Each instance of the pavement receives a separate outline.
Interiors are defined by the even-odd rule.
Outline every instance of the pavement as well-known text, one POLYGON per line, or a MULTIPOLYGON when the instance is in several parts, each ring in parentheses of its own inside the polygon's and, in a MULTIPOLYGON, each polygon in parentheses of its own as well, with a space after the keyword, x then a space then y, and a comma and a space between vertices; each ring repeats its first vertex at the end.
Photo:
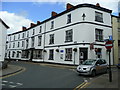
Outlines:
MULTIPOLYGON (((92 89, 97 88, 109 88, 115 90, 119 90, 120 88, 120 83, 118 83, 120 80, 120 74, 119 76, 120 72, 120 69, 118 69, 115 67, 113 68, 112 69, 112 82, 109 82, 109 74, 107 73, 108 74, 104 74, 97 76, 91 80, 86 82, 85 81, 83 85, 80 85, 79 89, 83 88, 81 89, 85 90, 83 89, 87 89, 94 88, 92 89)), ((1 70, 0 69, 0 73, 2 70, 2 75, 0 75, 0 78, 4 78, 6 76, 17 73, 24 70, 25 68, 20 66, 12 65, 8 65, 8 68, 1 70)), ((74 69, 77 67, 75 66, 61 65, 52 64, 40 63, 40 65, 49 66, 56 67, 60 68, 58 67, 67 68, 74 69)), ((35 64, 37 63, 32 63, 35 64)))
POLYGON ((8 68, 4 69, 0 69, 0 72, 3 72, 0 74, 0 78, 10 75, 14 74, 23 70, 24 68, 24 67, 13 65, 8 65, 8 68))

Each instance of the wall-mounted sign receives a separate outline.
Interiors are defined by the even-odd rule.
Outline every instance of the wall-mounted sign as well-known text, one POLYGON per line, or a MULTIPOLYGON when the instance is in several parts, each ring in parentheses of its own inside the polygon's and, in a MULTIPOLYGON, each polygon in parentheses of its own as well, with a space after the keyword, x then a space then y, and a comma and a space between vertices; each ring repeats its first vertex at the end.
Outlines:
POLYGON ((65 52, 63 51, 65 50, 60 50, 61 53, 65 52))

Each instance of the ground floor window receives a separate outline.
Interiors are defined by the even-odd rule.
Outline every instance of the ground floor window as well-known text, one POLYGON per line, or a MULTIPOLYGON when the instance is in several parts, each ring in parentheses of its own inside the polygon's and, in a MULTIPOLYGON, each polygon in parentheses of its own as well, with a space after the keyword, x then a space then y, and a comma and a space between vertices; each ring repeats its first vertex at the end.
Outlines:
POLYGON ((49 60, 53 60, 54 58, 54 50, 52 49, 50 50, 49 51, 49 60))
POLYGON ((15 51, 12 52, 12 57, 16 56, 15 55, 15 51))
POLYGON ((42 59, 42 50, 34 50, 33 53, 33 59, 42 59))
POLYGON ((28 58, 29 54, 29 51, 25 50, 23 51, 22 52, 22 58, 28 58))
POLYGON ((17 51, 17 56, 15 57, 19 58, 19 51, 17 51))
POLYGON ((66 48, 65 51, 65 61, 72 61, 72 48, 66 48))

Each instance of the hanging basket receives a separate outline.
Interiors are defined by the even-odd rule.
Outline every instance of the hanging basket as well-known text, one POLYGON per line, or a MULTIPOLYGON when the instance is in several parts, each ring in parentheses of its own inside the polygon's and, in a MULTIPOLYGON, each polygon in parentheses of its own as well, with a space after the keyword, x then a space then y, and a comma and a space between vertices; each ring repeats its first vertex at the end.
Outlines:
POLYGON ((74 48, 73 51, 77 52, 77 48, 74 48))
POLYGON ((59 49, 56 49, 56 52, 59 52, 59 49))
POLYGON ((43 52, 48 52, 45 50, 43 50, 43 52))

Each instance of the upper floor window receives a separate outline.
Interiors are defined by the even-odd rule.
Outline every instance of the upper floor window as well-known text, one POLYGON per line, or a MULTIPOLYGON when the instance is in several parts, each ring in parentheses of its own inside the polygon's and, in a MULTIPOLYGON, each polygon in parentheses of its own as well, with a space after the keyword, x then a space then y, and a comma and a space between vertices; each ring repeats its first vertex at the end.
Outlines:
POLYGON ((22 38, 24 38, 24 32, 22 35, 22 38))
POLYGON ((18 42, 18 48, 20 46, 20 42, 18 42))
POLYGON ((72 59, 72 48, 66 48, 65 51, 65 60, 67 61, 71 61, 72 59))
POLYGON ((54 21, 51 21, 51 29, 55 28, 54 27, 54 21))
POLYGON ((117 22, 120 22, 120 18, 117 18, 117 22))
POLYGON ((26 42, 26 48, 28 48, 29 43, 29 39, 27 39, 26 42))
POLYGON ((20 34, 18 34, 18 39, 20 39, 20 34))
POLYGON ((9 48, 11 48, 11 43, 9 43, 9 48))
POLYGON ((31 47, 34 47, 34 37, 32 37, 31 40, 31 47))
POLYGON ((35 33, 35 29, 33 29, 33 31, 32 35, 36 34, 35 33))
POLYGON ((95 21, 102 22, 103 22, 103 14, 99 12, 95 12, 95 21))
POLYGON ((38 46, 42 46, 41 45, 42 36, 38 36, 38 46))
POLYGON ((54 44, 54 34, 50 34, 50 37, 49 44, 54 44))
POLYGON ((96 41, 103 41, 103 30, 101 29, 95 29, 95 33, 96 41))
POLYGON ((29 37, 29 31, 27 31, 27 37, 29 37))
POLYGON ((15 48, 15 43, 13 43, 13 48, 15 48))
POLYGON ((67 30, 66 33, 66 35, 65 40, 66 38, 65 42, 71 42, 73 38, 73 33, 72 28, 71 30, 67 30))
POLYGON ((42 26, 40 26, 39 34, 40 33, 42 32, 42 26))
POLYGON ((49 60, 53 60, 54 58, 54 50, 52 49, 50 50, 49 51, 49 60))
POLYGON ((22 47, 24 47, 24 41, 22 41, 22 47))
POLYGON ((14 36, 14 41, 15 39, 15 34, 14 36))
POLYGON ((70 23, 71 23, 71 14, 68 14, 67 17, 67 24, 70 23))
POLYGON ((10 42, 11 40, 11 35, 10 37, 10 42))

